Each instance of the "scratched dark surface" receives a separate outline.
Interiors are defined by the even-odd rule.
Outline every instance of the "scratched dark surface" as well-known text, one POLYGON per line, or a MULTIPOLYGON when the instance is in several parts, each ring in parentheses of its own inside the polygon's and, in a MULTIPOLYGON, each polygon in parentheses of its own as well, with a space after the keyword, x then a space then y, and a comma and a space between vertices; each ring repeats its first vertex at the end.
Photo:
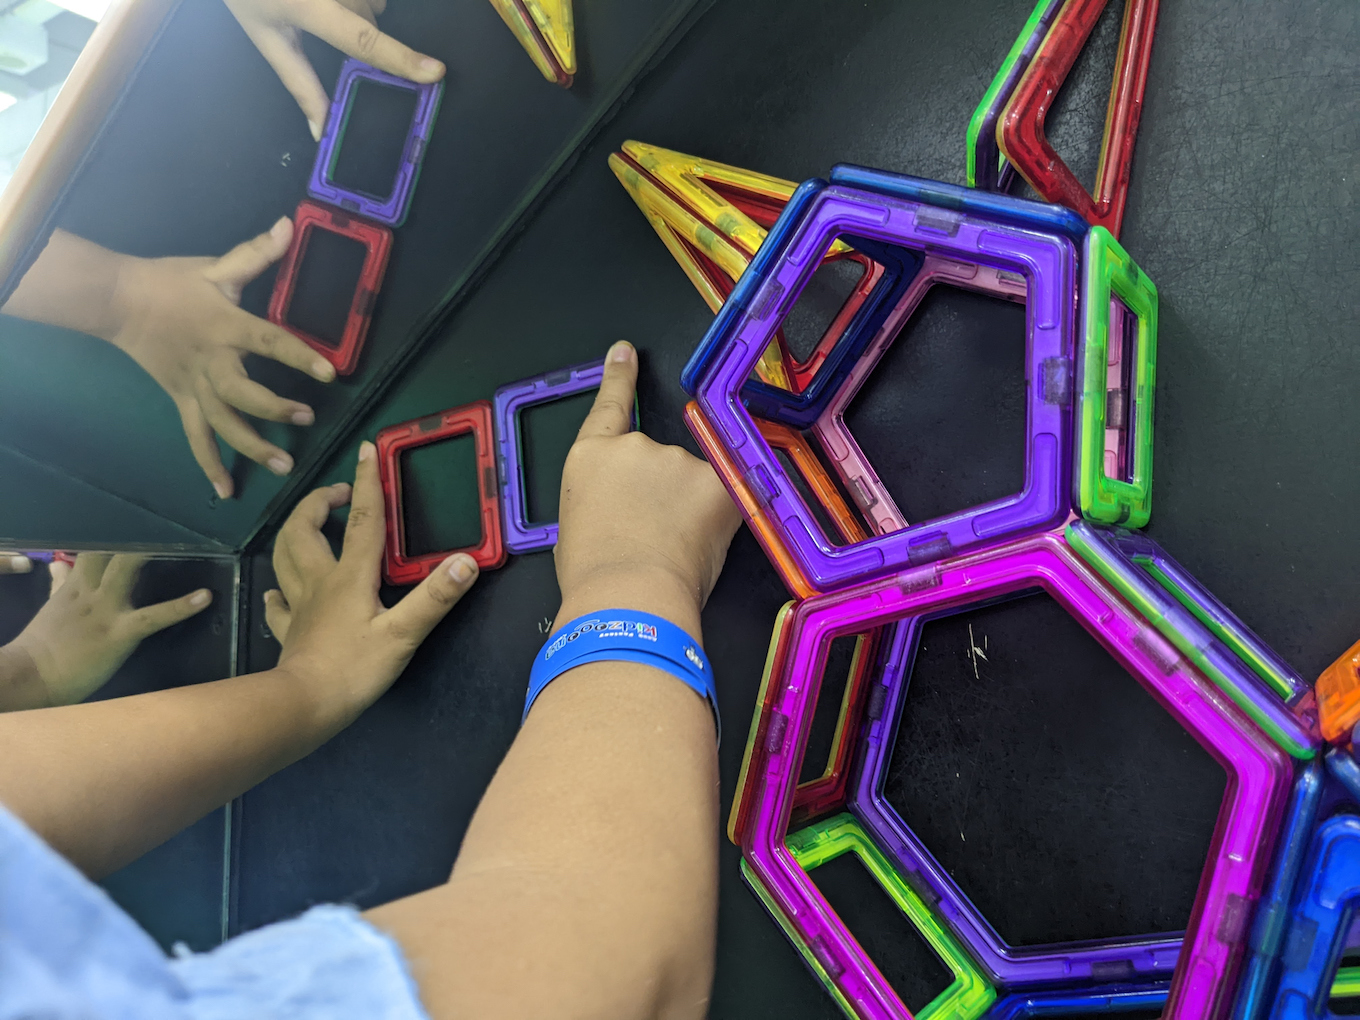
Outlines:
MULTIPOLYGON (((1360 405, 1351 397, 1360 362, 1353 325, 1357 287, 1355 154, 1360 137, 1360 8, 1353 4, 1180 0, 1162 7, 1122 240, 1161 291, 1152 535, 1308 677, 1355 640, 1359 549, 1351 525, 1360 479, 1347 468, 1360 436, 1360 405)), ((613 338, 628 337, 642 349, 641 426, 654 438, 693 447, 680 420, 679 371, 711 315, 604 164, 627 137, 797 180, 844 160, 961 183, 965 124, 1031 6, 1026 0, 867 0, 718 0, 641 82, 474 291, 435 329, 393 386, 319 453, 309 484, 348 478, 357 444, 385 425, 489 396, 499 384, 599 356, 613 338)), ((1148 715, 1131 681, 1102 688, 1090 675, 1089 651, 1064 620, 1037 619, 1014 648, 998 623, 992 686, 956 687, 913 704, 913 769, 934 778, 911 788, 914 809, 935 820, 939 852, 979 899, 994 898, 997 925, 1028 941, 1159 928, 1182 917, 1218 779, 1178 729, 1148 715), (1128 729, 1118 743, 1134 774, 1121 774, 1080 740, 1080 718, 1064 719, 1065 741, 1033 725, 1037 705, 1056 712, 1067 690, 1103 725, 1128 729), (1168 879, 1143 890, 1116 837, 1135 818, 1168 879), (1005 785, 983 782, 983 768, 1033 777, 1020 804, 999 805, 1005 785), (967 797, 983 802, 955 845, 946 825, 967 797), (1069 880, 1076 870, 1101 876, 1099 890, 1069 880), (985 885, 1001 868, 1012 868, 1007 889, 985 885)), ((521 556, 488 576, 434 633, 389 694, 330 744, 250 792, 237 807, 233 928, 246 930, 327 899, 374 904, 442 881, 479 795, 516 730, 529 662, 558 601, 550 555, 521 556)), ((986 302, 959 302, 920 324, 922 345, 939 352, 931 401, 891 400, 892 385, 867 391, 853 424, 904 502, 929 508, 967 505, 1016 472, 1014 392, 979 352, 1001 351, 1014 317, 986 302), (938 427, 954 461, 922 440, 938 427)), ((839 1015, 738 877, 736 850, 724 841, 714 1017, 839 1015)), ((723 812, 729 805, 771 624, 785 595, 752 538, 741 531, 705 616, 705 638, 721 679, 723 812)), ((1082 179, 1091 180, 1118 25, 1108 15, 1055 112, 1050 134, 1082 179)), ((239 537, 276 504, 278 489, 251 474, 264 493, 221 525, 177 495, 154 499, 176 528, 239 537)), ((467 237, 421 234, 406 241, 384 300, 409 292, 401 280, 459 256, 467 237)), ((966 647, 947 626, 913 682, 925 693, 955 677, 966 647)), ((443 215, 467 199, 428 167, 416 197, 420 214, 443 215)), ((242 620, 246 668, 265 668, 277 653, 256 614, 242 620)), ((243 564, 251 608, 269 582, 264 533, 243 564)), ((868 910, 850 924, 887 953, 901 934, 868 910)), ((180 485, 188 468, 171 435, 155 448, 175 464, 141 484, 180 485)), ((274 154, 284 139, 284 96, 260 93, 274 154)), ((445 102, 435 139, 456 139, 462 123, 445 102)), ((910 350, 884 372, 913 377, 910 350)), ((588 47, 600 21, 581 16, 579 32, 588 47)), ((415 323, 427 309, 403 306, 393 315, 415 323)), ((245 218, 267 226, 277 202, 245 218)), ((200 171, 223 178, 241 171, 227 164, 200 171)))

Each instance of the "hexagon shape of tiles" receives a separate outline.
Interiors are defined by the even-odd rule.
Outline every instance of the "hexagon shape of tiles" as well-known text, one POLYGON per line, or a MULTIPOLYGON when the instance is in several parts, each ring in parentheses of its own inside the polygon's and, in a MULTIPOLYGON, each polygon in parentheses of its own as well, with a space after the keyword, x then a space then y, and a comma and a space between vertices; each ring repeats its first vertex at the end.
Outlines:
MULTIPOLYGON (((922 566, 853 588, 808 600, 795 608, 785 669, 770 682, 771 728, 784 728, 783 742, 771 745, 752 784, 751 818, 742 848, 750 870, 782 912, 825 920, 829 908, 806 883, 805 875, 785 843, 795 787, 827 650, 833 637, 903 621, 917 622, 1038 586, 1060 603, 1223 765, 1228 774, 1227 790, 1184 940, 1168 938, 1133 946, 1066 946, 1051 952, 1012 953, 960 892, 903 825, 894 825, 880 806, 882 787, 874 778, 891 742, 891 726, 902 701, 903 682, 885 691, 884 711, 864 735, 865 762, 851 807, 890 858, 898 858, 907 885, 936 895, 949 926, 991 975, 1013 986, 1037 986, 1125 977, 1163 978, 1175 966, 1165 1017, 1172 1020, 1214 1020, 1228 1008, 1254 902, 1262 890, 1278 823, 1291 789, 1291 760, 1148 624, 1141 620, 1056 534, 1045 533, 943 563, 922 566)), ((829 945, 823 965, 845 996, 890 1003, 853 949, 829 945)))
POLYGON ((838 167, 829 183, 811 180, 799 188, 681 376, 721 442, 734 477, 754 496, 768 529, 812 589, 821 592, 1060 524, 1068 514, 1072 455, 1071 412, 1077 255, 1073 237, 1085 237, 1085 224, 1068 210, 875 171, 838 167), (1008 274, 1007 287, 1022 281, 1026 295, 1027 463, 1024 490, 1011 496, 844 546, 834 545, 759 432, 754 415, 773 418, 799 428, 809 427, 828 411, 870 346, 889 342, 927 283, 917 282, 928 256, 958 264, 1008 274), (884 267, 884 274, 807 389, 796 394, 748 381, 753 369, 830 246, 840 239, 884 267))

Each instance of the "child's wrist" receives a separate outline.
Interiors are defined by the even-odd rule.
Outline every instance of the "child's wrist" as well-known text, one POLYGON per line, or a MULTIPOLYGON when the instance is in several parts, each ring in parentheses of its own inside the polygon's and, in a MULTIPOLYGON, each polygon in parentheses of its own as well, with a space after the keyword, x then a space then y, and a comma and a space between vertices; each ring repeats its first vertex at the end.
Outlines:
POLYGON ((628 609, 651 613, 679 626, 702 645, 700 620, 701 594, 695 585, 672 570, 653 566, 620 567, 595 571, 571 586, 563 595, 563 600, 552 628, 553 632, 580 616, 606 609, 628 609))
POLYGON ((95 334, 106 341, 126 351, 126 346, 123 341, 129 332, 127 326, 136 316, 138 307, 142 304, 147 287, 143 264, 150 260, 110 253, 112 260, 111 271, 113 281, 105 314, 101 318, 101 327, 95 334))

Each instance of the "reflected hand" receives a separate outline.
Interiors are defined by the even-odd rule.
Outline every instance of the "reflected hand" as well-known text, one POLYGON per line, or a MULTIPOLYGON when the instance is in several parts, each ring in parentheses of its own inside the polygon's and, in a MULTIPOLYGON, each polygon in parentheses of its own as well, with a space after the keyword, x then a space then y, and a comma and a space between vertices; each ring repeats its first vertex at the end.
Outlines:
POLYGON ((237 412, 271 421, 310 426, 316 417, 309 405, 280 397, 247 376, 242 357, 249 352, 276 360, 327 383, 336 377, 334 367, 294 335, 239 308, 242 288, 286 253, 293 234, 290 219, 281 218, 270 231, 237 246, 222 257, 125 259, 119 273, 116 326, 108 339, 138 362, 175 401, 194 458, 222 499, 233 494, 233 480, 223 465, 215 434, 233 448, 278 475, 288 475, 294 464, 288 453, 263 439, 237 412))
MULTIPOLYGON (((81 553, 66 577, 32 621, 5 650, 23 657, 33 665, 51 705, 71 704, 83 700, 106 683, 145 638, 200 612, 211 602, 212 593, 204 588, 177 599, 134 609, 129 598, 147 557, 141 555, 81 553)), ((36 704, 16 707, 44 707, 36 704)))
POLYGON ((21 553, 0 550, 0 575, 29 573, 32 569, 32 562, 29 557, 21 553))
POLYGON ((580 614, 607 608, 640 609, 666 618, 698 635, 698 616, 721 572, 730 542, 742 518, 710 465, 678 447, 660 445, 639 432, 629 432, 638 367, 636 351, 624 342, 611 347, 596 401, 568 455, 563 473, 559 535, 554 557, 563 603, 557 627, 580 614))
POLYGON ((227 6, 307 117, 313 138, 319 141, 328 110, 330 100, 300 46, 299 31, 308 32, 351 57, 355 57, 379 69, 419 83, 432 83, 444 78, 445 65, 402 44, 376 29, 375 18, 386 8, 386 0, 225 0, 227 6))
POLYGON ((280 589, 264 593, 266 622, 283 647, 277 670, 302 679, 341 713, 343 726, 386 690, 405 667, 424 638, 473 585, 479 569, 471 557, 461 553, 451 555, 390 610, 379 601, 380 569, 385 542, 384 507, 373 443, 361 443, 354 487, 342 483, 312 492, 300 502, 282 528, 275 543, 273 562, 280 589), (337 561, 321 529, 332 510, 348 503, 350 508, 341 557, 337 561))

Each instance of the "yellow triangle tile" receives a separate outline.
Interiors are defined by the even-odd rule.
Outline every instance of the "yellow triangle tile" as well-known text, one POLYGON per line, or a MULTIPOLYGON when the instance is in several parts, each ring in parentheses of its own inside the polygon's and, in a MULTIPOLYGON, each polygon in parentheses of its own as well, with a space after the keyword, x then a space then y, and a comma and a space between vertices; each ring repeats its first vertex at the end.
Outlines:
MULTIPOLYGON (((618 154, 612 154, 608 164, 711 310, 717 312, 725 298, 693 255, 696 250, 706 256, 735 284, 744 272, 766 232, 740 210, 703 185, 694 175, 677 171, 655 176, 650 168, 643 172, 618 154), (701 198, 703 207, 715 215, 715 219, 700 218, 672 194, 679 191, 687 199, 701 198), (659 186, 657 180, 665 180, 666 187, 659 186)), ((786 389, 791 388, 777 343, 771 343, 757 365, 756 374, 767 383, 786 389)), ((666 150, 629 143, 625 143, 624 152, 635 159, 634 152, 644 156, 654 169, 660 165, 656 155, 681 156, 666 150)))

